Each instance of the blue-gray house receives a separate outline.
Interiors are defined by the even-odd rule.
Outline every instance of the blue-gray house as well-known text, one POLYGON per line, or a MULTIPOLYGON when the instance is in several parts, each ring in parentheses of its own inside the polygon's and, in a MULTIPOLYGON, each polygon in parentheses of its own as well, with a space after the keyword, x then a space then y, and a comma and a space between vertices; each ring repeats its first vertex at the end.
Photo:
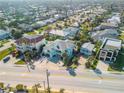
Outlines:
POLYGON ((57 40, 51 42, 46 45, 43 49, 43 54, 49 58, 50 59, 62 58, 63 53, 66 52, 68 56, 68 57, 72 58, 70 57, 73 57, 73 52, 75 48, 75 46, 73 42, 74 41, 66 40, 61 40, 57 39, 57 40))
POLYGON ((9 37, 10 37, 10 32, 2 30, 0 30, 0 40, 5 39, 9 37))

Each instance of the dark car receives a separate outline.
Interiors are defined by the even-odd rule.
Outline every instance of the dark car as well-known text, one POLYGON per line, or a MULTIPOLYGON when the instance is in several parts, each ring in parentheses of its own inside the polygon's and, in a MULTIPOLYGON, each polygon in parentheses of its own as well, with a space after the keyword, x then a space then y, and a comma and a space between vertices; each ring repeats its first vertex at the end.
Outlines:
POLYGON ((3 59, 3 62, 6 63, 10 60, 10 57, 7 57, 3 59))

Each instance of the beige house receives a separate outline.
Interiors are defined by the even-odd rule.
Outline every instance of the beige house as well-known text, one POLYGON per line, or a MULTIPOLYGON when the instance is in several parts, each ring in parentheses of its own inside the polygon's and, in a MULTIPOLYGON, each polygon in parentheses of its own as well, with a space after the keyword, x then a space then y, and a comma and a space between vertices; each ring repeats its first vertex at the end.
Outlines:
POLYGON ((45 44, 45 38, 44 40, 43 36, 39 35, 24 35, 23 37, 16 41, 16 49, 19 51, 23 52, 28 51, 26 50, 33 51, 31 50, 35 48, 38 52, 39 50, 41 45, 44 44, 45 44))

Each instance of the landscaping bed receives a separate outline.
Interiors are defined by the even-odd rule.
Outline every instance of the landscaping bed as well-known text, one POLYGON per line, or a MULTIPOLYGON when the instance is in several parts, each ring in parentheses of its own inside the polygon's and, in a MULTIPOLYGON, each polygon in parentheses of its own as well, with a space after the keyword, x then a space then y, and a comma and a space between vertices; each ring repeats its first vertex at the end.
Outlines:
POLYGON ((13 64, 20 65, 25 65, 25 61, 21 60, 20 60, 15 63, 13 64))
POLYGON ((124 67, 124 47, 120 52, 118 56, 116 61, 112 64, 110 66, 108 70, 111 71, 124 71, 122 68, 124 67))

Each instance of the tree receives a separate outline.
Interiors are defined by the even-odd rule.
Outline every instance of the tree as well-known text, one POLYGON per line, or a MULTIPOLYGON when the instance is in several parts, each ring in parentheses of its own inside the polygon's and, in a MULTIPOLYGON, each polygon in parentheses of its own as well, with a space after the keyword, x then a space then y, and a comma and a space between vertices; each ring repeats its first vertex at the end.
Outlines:
POLYGON ((67 66, 69 61, 69 60, 68 56, 66 52, 65 51, 62 55, 64 64, 64 66, 67 66))
POLYGON ((78 57, 76 56, 75 55, 72 59, 72 63, 76 65, 78 65, 78 57))
POLYGON ((61 88, 63 89, 60 89, 60 93, 64 93, 65 89, 61 88))
POLYGON ((20 31, 14 30, 14 29, 10 32, 12 33, 12 37, 14 37, 14 39, 18 39, 22 37, 22 32, 20 31))
POLYGON ((80 50, 82 42, 78 41, 76 41, 76 51, 79 52, 80 52, 80 50))
POLYGON ((4 29, 6 24, 5 23, 4 19, 2 18, 0 18, 0 29, 4 29))
POLYGON ((43 47, 46 45, 44 44, 40 46, 39 53, 42 53, 43 49, 43 47))
POLYGON ((23 90, 24 89, 24 85, 23 84, 19 84, 17 85, 16 86, 16 90, 23 90))
POLYGON ((85 65, 85 67, 89 69, 91 66, 91 62, 86 62, 85 65))
POLYGON ((22 85, 24 84, 19 84, 17 85, 16 86, 16 93, 20 92, 24 93, 22 92, 27 93, 28 93, 27 86, 22 85))
POLYGON ((24 57, 25 61, 31 62, 29 61, 31 61, 31 52, 29 51, 25 51, 24 53, 24 57))
POLYGON ((38 49, 34 48, 33 47, 31 55, 33 59, 34 58, 38 56, 37 50, 38 49))
POLYGON ((0 88, 3 89, 4 87, 4 83, 2 82, 0 82, 0 88))

